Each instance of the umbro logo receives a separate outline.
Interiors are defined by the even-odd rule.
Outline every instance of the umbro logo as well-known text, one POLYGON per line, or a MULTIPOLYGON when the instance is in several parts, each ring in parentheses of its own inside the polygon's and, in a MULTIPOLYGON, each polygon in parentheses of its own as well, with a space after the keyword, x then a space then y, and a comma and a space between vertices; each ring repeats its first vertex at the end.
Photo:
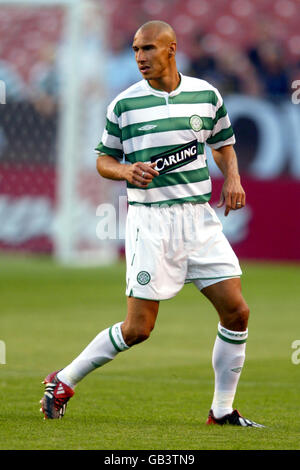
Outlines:
POLYGON ((140 131, 146 131, 151 130, 157 127, 157 125, 147 125, 143 126, 137 129, 140 131))
POLYGON ((236 373, 240 373, 242 369, 242 367, 237 367, 230 370, 234 372, 236 373))

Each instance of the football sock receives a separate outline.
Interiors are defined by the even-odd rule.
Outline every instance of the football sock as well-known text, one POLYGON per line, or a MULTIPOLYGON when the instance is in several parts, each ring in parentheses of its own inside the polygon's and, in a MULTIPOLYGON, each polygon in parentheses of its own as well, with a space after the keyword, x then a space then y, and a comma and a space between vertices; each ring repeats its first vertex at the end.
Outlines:
POLYGON ((215 375, 215 387, 212 408, 215 417, 220 418, 225 415, 231 413, 233 410, 232 406, 241 371, 244 363, 245 357, 246 342, 248 335, 248 330, 241 332, 228 330, 219 323, 218 328, 218 332, 214 346, 212 360, 213 367, 215 375))
POLYGON ((100 332, 85 349, 81 352, 79 356, 57 374, 58 379, 72 388, 90 372, 112 360, 120 352, 129 348, 124 341, 121 330, 121 324, 124 322, 120 322, 100 332))

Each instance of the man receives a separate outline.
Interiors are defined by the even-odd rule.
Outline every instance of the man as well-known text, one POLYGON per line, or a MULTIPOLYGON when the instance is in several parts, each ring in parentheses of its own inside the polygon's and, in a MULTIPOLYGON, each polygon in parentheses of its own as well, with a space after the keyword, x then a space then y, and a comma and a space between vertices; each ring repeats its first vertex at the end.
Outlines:
POLYGON ((114 180, 127 180, 129 208, 127 222, 126 244, 128 312, 125 320, 101 332, 74 361, 61 371, 50 374, 45 378, 46 390, 42 402, 42 410, 46 418, 59 418, 63 416, 67 402, 74 393, 74 387, 88 373, 111 360, 119 353, 147 339, 155 325, 160 301, 175 296, 186 282, 193 282, 214 305, 219 315, 218 333, 213 352, 213 364, 215 375, 215 391, 207 424, 227 424, 258 427, 262 426, 242 417, 232 406, 241 370, 244 362, 249 310, 241 292, 239 263, 223 233, 221 225, 209 204, 211 185, 207 167, 204 144, 210 144, 215 159, 225 178, 219 205, 225 204, 225 214, 245 206, 245 194, 241 185, 236 156, 233 147, 235 140, 228 116, 219 92, 207 82, 179 74, 176 65, 176 35, 169 25, 160 21, 150 21, 142 26, 135 35, 133 45, 136 61, 143 79, 119 95, 108 107, 106 128, 98 148, 97 168, 101 176, 114 180), (125 153, 126 162, 121 161, 125 153))

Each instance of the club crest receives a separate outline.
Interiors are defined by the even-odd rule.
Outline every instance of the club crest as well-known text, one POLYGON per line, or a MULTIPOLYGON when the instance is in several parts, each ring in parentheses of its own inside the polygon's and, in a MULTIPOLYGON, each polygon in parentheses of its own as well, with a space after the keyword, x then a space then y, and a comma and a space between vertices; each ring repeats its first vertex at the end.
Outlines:
POLYGON ((203 122, 200 116, 196 115, 192 115, 189 120, 191 128, 195 131, 199 131, 201 130, 203 126, 203 122))
POLYGON ((140 271, 137 276, 137 280, 140 285, 146 285, 150 282, 151 278, 150 274, 146 271, 140 271))

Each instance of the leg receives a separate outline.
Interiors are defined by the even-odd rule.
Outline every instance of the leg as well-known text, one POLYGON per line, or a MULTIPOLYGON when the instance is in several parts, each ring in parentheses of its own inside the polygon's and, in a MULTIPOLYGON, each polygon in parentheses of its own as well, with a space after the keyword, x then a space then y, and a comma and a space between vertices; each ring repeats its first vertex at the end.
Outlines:
POLYGON ((218 329, 218 335, 214 345, 212 361, 215 374, 215 385, 214 396, 212 406, 212 412, 215 418, 220 418, 228 414, 232 413, 232 406, 241 371, 244 363, 245 357, 246 340, 248 333, 247 327, 249 314, 249 309, 242 295, 240 279, 229 279, 212 285, 202 290, 203 294, 210 300, 215 307, 220 317, 220 323, 218 329))
POLYGON ((132 297, 128 297, 127 303, 128 307, 126 318, 122 325, 122 332, 124 340, 128 346, 131 346, 139 343, 147 339, 154 327, 158 312, 159 306, 159 302, 157 301, 139 299, 132 297))
POLYGON ((203 289, 202 292, 211 302, 214 306, 219 314, 221 325, 229 330, 238 331, 244 331, 247 329, 249 314, 249 309, 242 295, 240 278, 235 278, 233 279, 229 279, 212 285, 203 289))
POLYGON ((116 324, 100 332, 72 363, 58 373, 58 378, 72 388, 89 373, 95 369, 111 361, 118 353, 127 349, 131 346, 147 339, 154 326, 158 311, 159 302, 149 301, 132 298, 128 298, 128 312, 125 321, 116 324))
POLYGON ((84 378, 87 374, 109 362, 120 352, 147 339, 154 327, 159 307, 159 302, 128 298, 128 312, 125 321, 116 324, 100 332, 86 348, 70 364, 60 371, 49 374, 44 381, 46 387, 44 396, 41 401, 41 410, 47 419, 59 419, 64 415, 68 400, 74 395, 74 388, 78 382, 84 378))

